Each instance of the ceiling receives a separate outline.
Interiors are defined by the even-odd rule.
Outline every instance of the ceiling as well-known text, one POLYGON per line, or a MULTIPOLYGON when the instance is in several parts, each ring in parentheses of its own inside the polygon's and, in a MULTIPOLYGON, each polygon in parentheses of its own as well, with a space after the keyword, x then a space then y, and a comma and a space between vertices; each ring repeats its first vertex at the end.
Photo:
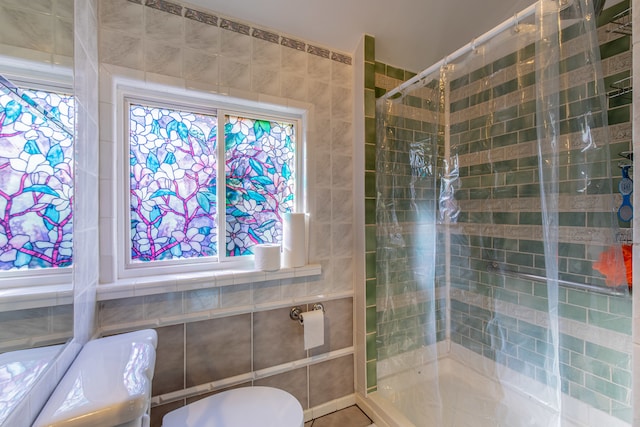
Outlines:
POLYGON ((221 14, 263 27, 275 29, 279 32, 346 53, 353 53, 364 33, 376 38, 376 60, 407 70, 418 72, 431 65, 532 4, 532 0, 330 0, 189 0, 193 4, 208 8, 221 14))

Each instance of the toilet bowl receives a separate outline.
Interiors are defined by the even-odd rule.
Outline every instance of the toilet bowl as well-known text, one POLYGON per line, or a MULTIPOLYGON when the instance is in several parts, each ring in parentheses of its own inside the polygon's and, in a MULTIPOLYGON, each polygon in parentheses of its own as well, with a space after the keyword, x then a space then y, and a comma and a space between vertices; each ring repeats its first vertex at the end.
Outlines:
POLYGON ((255 386, 256 387, 244 387, 223 392, 207 397, 168 413, 163 418, 162 427, 245 427, 249 426, 272 427, 303 427, 304 423, 303 409, 297 399, 287 392, 276 388, 255 386))

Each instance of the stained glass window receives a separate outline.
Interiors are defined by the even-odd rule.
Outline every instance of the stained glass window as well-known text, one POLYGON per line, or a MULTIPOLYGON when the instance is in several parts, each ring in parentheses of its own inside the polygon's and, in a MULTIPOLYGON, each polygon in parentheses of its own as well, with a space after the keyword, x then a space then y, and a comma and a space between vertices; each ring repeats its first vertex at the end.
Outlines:
POLYGON ((226 246, 227 256, 235 256, 250 253, 253 245, 261 243, 280 243, 282 234, 282 214, 293 210, 294 196, 295 137, 293 124, 274 121, 262 120, 233 116, 225 116, 226 168, 226 246))
POLYGON ((73 123, 74 101, 72 95, 39 90, 25 90, 21 97, 3 86, 0 92, 0 270, 7 271, 31 269, 68 267, 72 262, 73 152, 73 123))
POLYGON ((202 113, 131 103, 129 110, 131 260, 135 262, 219 256, 236 256, 252 254, 252 247, 259 243, 279 243, 281 239, 281 219, 283 213, 292 211, 294 206, 295 128, 293 123, 235 116, 217 112, 202 113), (217 189, 218 158, 224 158, 225 191, 217 189), (220 147, 217 143, 218 138, 224 138, 225 144, 220 147), (218 231, 218 221, 224 225, 225 230, 218 231))
POLYGON ((152 261, 168 259, 212 256, 217 254, 216 201, 216 158, 217 118, 214 116, 134 104, 130 106, 130 199, 131 221, 131 258, 135 261, 152 261))

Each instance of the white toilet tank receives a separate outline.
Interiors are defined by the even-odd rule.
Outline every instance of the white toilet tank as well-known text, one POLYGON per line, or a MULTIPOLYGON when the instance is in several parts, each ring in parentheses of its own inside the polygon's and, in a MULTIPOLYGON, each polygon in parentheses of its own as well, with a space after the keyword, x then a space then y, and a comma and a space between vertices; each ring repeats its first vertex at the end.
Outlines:
POLYGON ((153 330, 145 330, 93 340, 84 346, 56 388, 36 420, 33 427, 81 427, 148 426, 149 422, 148 416, 151 392, 151 384, 155 363, 155 349, 157 345, 157 333, 153 330))

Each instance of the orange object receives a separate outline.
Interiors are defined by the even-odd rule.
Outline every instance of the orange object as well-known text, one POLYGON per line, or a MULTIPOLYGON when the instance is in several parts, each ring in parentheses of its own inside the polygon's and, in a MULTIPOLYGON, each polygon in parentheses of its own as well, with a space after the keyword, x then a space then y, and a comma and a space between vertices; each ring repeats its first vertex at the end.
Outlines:
POLYGON ((626 282, 630 290, 632 287, 632 245, 628 245, 621 245, 625 271, 622 271, 618 258, 617 246, 613 246, 600 254, 599 260, 593 263, 593 268, 605 276, 606 285, 612 287, 617 287, 626 282))

